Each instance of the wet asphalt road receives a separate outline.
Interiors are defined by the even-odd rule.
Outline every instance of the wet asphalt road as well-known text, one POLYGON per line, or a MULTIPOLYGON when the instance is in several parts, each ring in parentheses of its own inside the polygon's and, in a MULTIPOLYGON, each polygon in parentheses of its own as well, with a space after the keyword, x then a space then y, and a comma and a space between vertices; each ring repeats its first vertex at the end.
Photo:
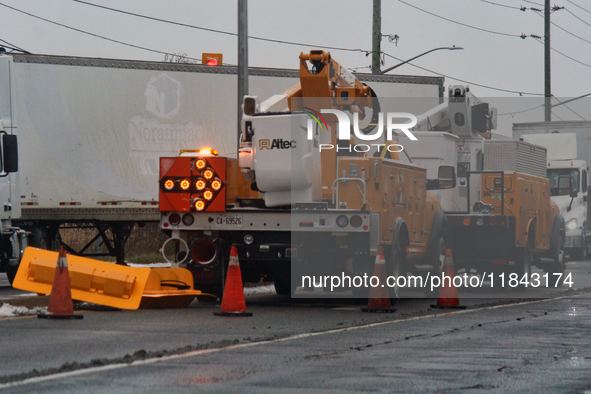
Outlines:
MULTIPOLYGON (((219 305, 195 302, 190 308, 171 310, 105 311, 83 311, 84 319, 75 321, 49 321, 28 317, 0 319, 0 347, 2 354, 0 381, 9 382, 0 387, 4 392, 105 392, 324 392, 580 392, 591 391, 591 295, 566 292, 562 289, 538 290, 512 295, 512 299, 474 298, 477 294, 462 291, 460 298, 468 310, 454 313, 431 310, 432 299, 402 299, 395 314, 366 314, 359 312, 359 302, 339 300, 291 300, 273 295, 247 297, 248 310, 255 315, 250 318, 222 318, 213 316, 219 305), (547 301, 533 300, 522 303, 524 297, 559 297, 547 301)), ((591 262, 569 263, 569 270, 575 274, 575 288, 591 288, 591 262)), ((12 298, 14 290, 0 286, 0 299, 12 298)))

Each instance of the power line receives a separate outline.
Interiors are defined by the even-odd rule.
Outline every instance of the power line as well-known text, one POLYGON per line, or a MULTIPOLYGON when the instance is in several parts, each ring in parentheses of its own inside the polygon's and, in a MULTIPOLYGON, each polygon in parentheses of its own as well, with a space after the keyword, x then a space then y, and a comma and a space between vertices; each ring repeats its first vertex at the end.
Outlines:
POLYGON ((591 11, 588 10, 584 8, 579 5, 576 4, 570 0, 566 0, 570 3, 586 12, 591 13, 591 11))
POLYGON ((543 7, 544 7, 544 4, 542 4, 528 0, 522 0, 522 1, 532 4, 537 5, 543 7))
POLYGON ((480 31, 486 32, 499 35, 514 37, 523 38, 523 39, 528 36, 523 34, 520 35, 494 31, 477 27, 460 22, 447 18, 441 16, 423 9, 408 3, 402 0, 398 0, 402 3, 423 12, 433 16, 447 21, 453 23, 466 27, 480 31))
POLYGON ((526 11, 527 8, 522 6, 520 7, 513 6, 502 4, 497 3, 487 0, 480 0, 480 1, 494 5, 507 8, 514 9, 522 11, 526 11))
MULTIPOLYGON (((551 47, 551 50, 573 61, 587 67, 591 67, 591 65, 578 60, 571 57, 555 49, 556 48, 551 47)), ((536 38, 535 38, 539 43, 544 44, 540 39, 536 38)))
MULTIPOLYGON (((472 85, 482 87, 488 89, 510 93, 513 93, 522 95, 545 96, 541 93, 532 93, 520 91, 517 91, 505 89, 493 87, 468 81, 462 79, 447 75, 427 69, 423 67, 408 62, 407 64, 425 71, 458 81, 472 85)), ((385 55, 399 61, 404 61, 401 59, 384 52, 381 52, 385 55)))
POLYGON ((0 39, 0 41, 6 44, 7 45, 3 45, 3 46, 13 50, 15 50, 28 54, 30 54, 31 53, 17 46, 16 45, 2 39, 0 39))
MULTIPOLYGON (((236 36, 239 34, 231 32, 182 23, 164 19, 149 16, 104 6, 95 4, 81 0, 73 0, 76 2, 87 5, 108 10, 111 11, 125 14, 136 17, 184 27, 232 36, 236 36)), ((344 51, 371 53, 371 50, 349 48, 329 46, 322 46, 303 43, 280 40, 254 36, 248 36, 249 39, 264 41, 282 44, 321 48, 344 51)))
MULTIPOLYGON (((558 102, 569 110, 577 116, 583 120, 585 121, 587 120, 569 107, 563 102, 560 101, 556 96, 552 95, 558 102)), ((556 107, 556 105, 551 106, 554 107, 556 107)))
MULTIPOLYGON (((569 34, 577 38, 590 44, 591 44, 591 41, 590 41, 579 36, 565 29, 558 25, 554 22, 551 21, 550 23, 561 30, 562 30, 568 34, 569 34)), ((541 16, 539 17, 544 18, 544 16, 539 13, 539 10, 533 9, 532 10, 536 11, 536 15, 541 16)))
POLYGON ((538 108, 540 108, 544 106, 544 104, 540 104, 540 105, 524 110, 512 112, 507 113, 497 114, 497 116, 504 116, 509 115, 513 116, 517 114, 528 112, 538 108))
POLYGON ((579 17, 568 9, 566 8, 564 8, 565 10, 577 19, 581 21, 583 23, 591 27, 591 24, 590 24, 579 17))
MULTIPOLYGON (((136 45, 127 43, 117 40, 106 37, 69 26, 35 15, 21 10, 7 5, 0 2, 0 5, 13 10, 24 14, 34 18, 42 20, 49 23, 85 34, 98 38, 123 45, 156 53, 167 55, 174 55, 174 54, 136 45)), ((195 60, 200 62, 201 59, 186 57, 188 59, 195 60)))

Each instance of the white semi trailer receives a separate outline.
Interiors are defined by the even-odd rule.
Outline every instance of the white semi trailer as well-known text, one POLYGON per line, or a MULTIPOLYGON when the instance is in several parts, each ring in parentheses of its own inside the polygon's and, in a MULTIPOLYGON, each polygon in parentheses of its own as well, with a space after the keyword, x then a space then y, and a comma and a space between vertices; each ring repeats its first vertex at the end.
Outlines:
MULTIPOLYGON (((115 256, 118 263, 124 263, 124 244, 134 226, 161 220, 158 210, 158 161, 160 157, 177 155, 181 149, 213 146, 226 157, 237 157, 237 67, 187 64, 35 55, 12 54, 0 56, 0 120, 3 164, 0 173, 0 219, 2 223, 0 270, 13 276, 27 240, 34 246, 50 249, 61 243, 59 232, 64 225, 93 226, 107 247, 109 255, 115 256), (18 137, 18 173, 15 145, 18 137)), ((427 99, 424 106, 431 106, 443 96, 443 78, 407 76, 358 74, 360 81, 370 82, 379 97, 403 97, 427 99)), ((265 98, 291 87, 299 76, 297 70, 250 68, 249 73, 250 94, 265 98)), ((70 253, 92 256, 90 244, 78 249, 66 245, 70 253)), ((407 110, 401 101, 399 110, 407 110)))

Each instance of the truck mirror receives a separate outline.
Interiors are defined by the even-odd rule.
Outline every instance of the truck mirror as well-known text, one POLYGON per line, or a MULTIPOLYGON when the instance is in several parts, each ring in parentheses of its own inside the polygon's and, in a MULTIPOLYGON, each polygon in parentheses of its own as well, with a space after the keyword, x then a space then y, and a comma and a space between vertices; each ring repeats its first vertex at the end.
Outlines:
POLYGON ((456 187, 456 179, 455 168, 452 166, 440 166, 438 172, 438 183, 439 189, 448 189, 456 187))
POLYGON ((18 171, 18 156, 17 135, 3 134, 2 137, 2 156, 3 172, 7 173, 13 173, 18 171))
POLYGON ((570 176, 559 176, 558 183, 558 195, 570 195, 574 192, 572 186, 572 180, 570 176))
POLYGON ((572 190, 570 193, 570 197, 575 198, 576 198, 578 194, 576 190, 572 190))

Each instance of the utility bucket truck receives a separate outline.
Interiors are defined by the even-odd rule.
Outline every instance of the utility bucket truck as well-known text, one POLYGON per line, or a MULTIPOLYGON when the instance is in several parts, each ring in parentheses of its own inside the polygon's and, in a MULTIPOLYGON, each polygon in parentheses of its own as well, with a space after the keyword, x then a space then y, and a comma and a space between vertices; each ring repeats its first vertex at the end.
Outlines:
POLYGON ((589 178, 589 160, 591 160, 591 144, 587 145, 591 132, 591 122, 565 122, 546 122, 513 124, 514 137, 522 139, 527 142, 545 147, 548 151, 547 176, 550 180, 552 200, 557 203, 566 222, 565 245, 565 251, 573 261, 577 259, 587 260, 591 251, 591 230, 587 227, 591 224, 587 219, 589 204, 588 182, 589 178), (560 195, 558 189, 558 180, 560 176, 570 176, 575 194, 571 195, 560 195))
MULTIPOLYGON (((515 140, 488 140, 483 143, 484 171, 471 171, 467 173, 468 190, 471 186, 471 175, 476 174, 479 178, 475 185, 481 189, 481 198, 477 201, 467 200, 465 212, 447 213, 454 242, 453 248, 454 264, 457 270, 475 271, 489 279, 496 290, 516 289, 523 290, 544 283, 553 287, 561 285, 564 278, 564 247, 565 225, 557 205, 550 197, 550 182, 546 177, 546 148, 515 140), (534 264, 546 271, 546 276, 536 282, 531 275, 531 268, 534 264)), ((569 176, 560 177, 560 193, 570 194, 572 190, 569 176)))
MULTIPOLYGON (((162 157, 160 164, 160 196, 161 228, 172 235, 163 247, 165 258, 193 270, 196 288, 220 296, 231 245, 237 247, 244 282, 258 282, 261 278, 274 281, 278 294, 293 294, 298 286, 313 287, 312 281, 303 282, 303 276, 339 277, 340 283, 323 283, 324 290, 352 290, 353 296, 368 297, 369 284, 358 285, 355 279, 372 274, 376 254, 380 245, 384 250, 388 274, 399 278, 413 271, 425 279, 430 273, 439 272, 449 242, 446 218, 436 197, 427 190, 453 188, 455 184, 455 168, 442 166, 436 179, 427 179, 425 167, 414 164, 393 141, 384 139, 372 152, 365 149, 372 143, 364 133, 376 123, 392 128, 404 114, 382 116, 375 92, 342 67, 325 51, 313 51, 300 55, 299 84, 259 104, 258 97, 244 97, 242 130, 238 162, 208 150, 183 151, 178 157, 162 157), (356 144, 349 139, 354 135, 368 143, 356 144)), ((397 297, 400 289, 391 281, 391 297, 397 297)), ((396 127, 404 128, 405 120, 396 127)))
MULTIPOLYGON (((106 59, 10 53, 0 56, 0 141, 1 146, 0 190, 2 233, 0 248, 0 272, 6 272, 10 281, 14 278, 22 252, 28 244, 43 249, 57 250, 62 243, 69 253, 88 257, 109 255, 121 265, 125 262, 124 249, 133 228, 160 221, 158 206, 159 157, 176 155, 181 149, 194 149, 198 146, 215 146, 224 156, 237 158, 237 119, 236 78, 236 66, 211 66, 196 64, 106 59), (62 238, 64 228, 83 228, 91 234, 87 243, 77 245, 62 238), (18 137, 18 173, 16 162, 18 137)), ((359 80, 370 81, 377 93, 384 95, 406 95, 437 100, 441 94, 442 77, 359 75, 359 80)), ((285 69, 249 68, 251 93, 267 97, 290 87, 299 79, 299 71, 285 69)))

